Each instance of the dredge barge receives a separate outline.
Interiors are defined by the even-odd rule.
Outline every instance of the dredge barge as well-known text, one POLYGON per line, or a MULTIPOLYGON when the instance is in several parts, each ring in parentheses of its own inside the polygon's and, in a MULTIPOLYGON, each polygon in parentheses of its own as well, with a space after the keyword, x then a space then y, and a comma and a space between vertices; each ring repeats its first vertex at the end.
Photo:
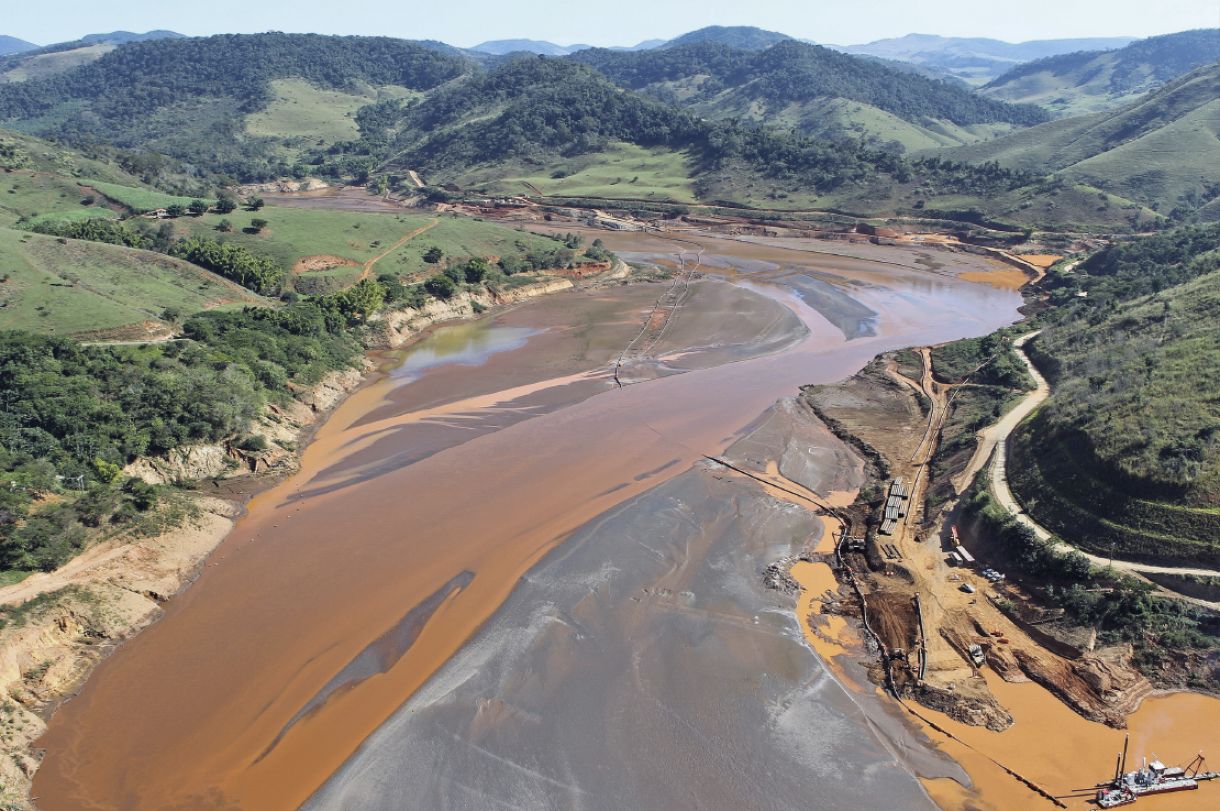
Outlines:
POLYGON ((1124 743, 1123 751, 1118 757, 1114 778, 1110 782, 1098 785, 1095 800, 1096 804, 1103 809, 1115 808, 1133 804, 1142 797, 1182 791, 1197 790, 1201 782, 1220 778, 1220 773, 1205 769, 1205 759, 1201 753, 1185 767, 1168 767, 1154 757, 1151 764, 1145 759, 1141 768, 1129 772, 1125 770, 1129 738, 1124 743))

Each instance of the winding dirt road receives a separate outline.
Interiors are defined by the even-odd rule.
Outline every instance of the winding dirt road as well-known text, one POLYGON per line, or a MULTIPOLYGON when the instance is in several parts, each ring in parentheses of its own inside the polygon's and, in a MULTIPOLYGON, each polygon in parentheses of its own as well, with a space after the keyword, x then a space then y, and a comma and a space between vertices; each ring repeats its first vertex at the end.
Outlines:
MULTIPOLYGON (((991 448, 995 449, 995 460, 990 473, 990 487, 996 499, 1017 521, 1031 529, 1040 540, 1050 543, 1055 551, 1063 553, 1072 551, 1082 555, 1094 565, 1103 567, 1110 566, 1121 571, 1138 574, 1159 574, 1208 577, 1220 577, 1220 570, 1156 565, 1127 561, 1089 554, 1069 544, 1055 540, 1053 534, 1026 513, 1010 489, 1006 475, 1007 441, 1013 430, 1040 405, 1046 400, 1050 392, 1049 385, 1025 353, 1022 346, 1041 333, 1040 329, 1014 339, 1013 347, 1036 383, 1036 388, 996 424, 980 433, 979 449, 961 478, 968 484, 984 460, 991 455, 991 448)), ((1220 604, 1191 599, 1197 603, 1217 608, 1220 604)), ((955 480, 954 484, 961 491, 960 480, 955 480)))

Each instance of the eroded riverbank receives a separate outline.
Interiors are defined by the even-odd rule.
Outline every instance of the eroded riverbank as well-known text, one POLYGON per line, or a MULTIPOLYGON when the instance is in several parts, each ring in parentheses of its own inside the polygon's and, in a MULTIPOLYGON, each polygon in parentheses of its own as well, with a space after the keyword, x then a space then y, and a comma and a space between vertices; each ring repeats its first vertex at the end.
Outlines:
MULTIPOLYGON (((706 454, 720 454, 769 405, 801 384, 842 378, 884 348, 980 334, 1013 319, 1019 296, 897 263, 881 268, 865 260, 813 258, 708 239, 722 281, 711 280, 677 315, 719 311, 713 334, 675 327, 654 351, 664 376, 619 390, 610 380, 608 361, 635 331, 658 291, 633 286, 592 293, 561 293, 491 322, 497 328, 539 330, 518 347, 490 354, 480 366, 434 365, 405 387, 387 372, 340 407, 305 453, 300 473, 257 499, 193 588, 169 604, 165 619, 102 665, 81 694, 53 719, 35 789, 44 808, 291 808, 303 801, 491 617, 534 564, 582 526, 688 471, 706 454), (734 319, 735 312, 765 312, 771 316, 734 319)), ((962 257, 960 270, 987 270, 984 260, 962 257)))

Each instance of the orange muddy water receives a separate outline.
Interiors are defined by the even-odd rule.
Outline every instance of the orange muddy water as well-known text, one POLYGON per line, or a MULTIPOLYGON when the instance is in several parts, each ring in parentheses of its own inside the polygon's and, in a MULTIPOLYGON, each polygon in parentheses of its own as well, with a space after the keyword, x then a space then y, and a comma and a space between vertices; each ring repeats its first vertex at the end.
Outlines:
MULTIPOLYGON (((298 807, 483 625, 540 557, 600 515, 688 469, 705 454, 719 454, 774 401, 805 384, 842 378, 885 349, 985 333, 1014 319, 1021 299, 1011 291, 960 280, 955 274, 993 268, 982 258, 937 254, 933 264, 911 249, 872 249, 860 258, 822 255, 798 240, 782 247, 696 236, 709 280, 694 284, 648 360, 647 382, 617 388, 610 377, 614 360, 635 334, 665 286, 658 284, 559 294, 478 323, 443 329, 416 347, 386 359, 383 369, 335 411, 304 453, 300 472, 258 497, 188 590, 168 603, 164 617, 99 666, 78 697, 61 706, 40 743, 47 751, 32 792, 42 809, 285 809, 298 807)), ((674 262, 675 242, 645 235, 615 235, 606 241, 635 261, 674 262)))

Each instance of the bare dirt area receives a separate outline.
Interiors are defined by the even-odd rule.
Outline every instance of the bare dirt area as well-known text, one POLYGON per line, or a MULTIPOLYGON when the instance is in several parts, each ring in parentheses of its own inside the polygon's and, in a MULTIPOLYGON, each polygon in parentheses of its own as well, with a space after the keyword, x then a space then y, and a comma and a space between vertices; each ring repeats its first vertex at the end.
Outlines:
MULTIPOLYGON (((906 704, 919 725, 967 768, 976 784, 972 791, 937 780, 928 784, 934 798, 945 808, 1084 807, 1084 796, 1069 797, 1071 788, 1104 777, 1108 754, 1100 742, 1115 740, 1103 730, 1131 727, 1146 744, 1153 720, 1139 709, 1154 693, 1151 683, 1133 667, 1130 647, 1095 648, 1095 636, 1082 629, 1077 635, 1045 633, 1040 624, 1056 615, 1041 608, 1014 584, 994 585, 969 568, 949 566, 948 557, 953 547, 942 512, 923 517, 920 507, 927 484, 926 474, 951 388, 932 379, 930 352, 919 350, 923 373, 915 376, 906 354, 883 356, 845 383, 807 388, 803 395, 813 410, 868 458, 873 483, 847 513, 854 520, 840 547, 840 580, 851 584, 858 599, 848 601, 848 613, 856 612, 876 656, 869 678, 906 704), (1020 728, 1043 725, 1056 706, 1070 708, 1072 734, 1089 741, 1089 747, 1057 761, 1028 756, 1020 728), (911 488, 908 513, 882 535, 878 515, 887 506, 885 484, 899 476, 911 488), (1005 684, 1021 690, 1021 701, 1016 701, 1005 684)), ((1186 695, 1161 704, 1162 722, 1204 729, 1190 714, 1200 711, 1196 697, 1186 695)), ((1220 701, 1205 699, 1206 717, 1220 720, 1220 701)), ((843 612, 843 587, 826 604, 843 612)), ((1204 745, 1207 736, 1194 732, 1194 746, 1204 745)))
POLYGON ((302 258, 295 263, 292 270, 293 274, 301 274, 329 270, 339 267, 360 266, 359 262, 347 258, 331 255, 317 255, 302 258))

